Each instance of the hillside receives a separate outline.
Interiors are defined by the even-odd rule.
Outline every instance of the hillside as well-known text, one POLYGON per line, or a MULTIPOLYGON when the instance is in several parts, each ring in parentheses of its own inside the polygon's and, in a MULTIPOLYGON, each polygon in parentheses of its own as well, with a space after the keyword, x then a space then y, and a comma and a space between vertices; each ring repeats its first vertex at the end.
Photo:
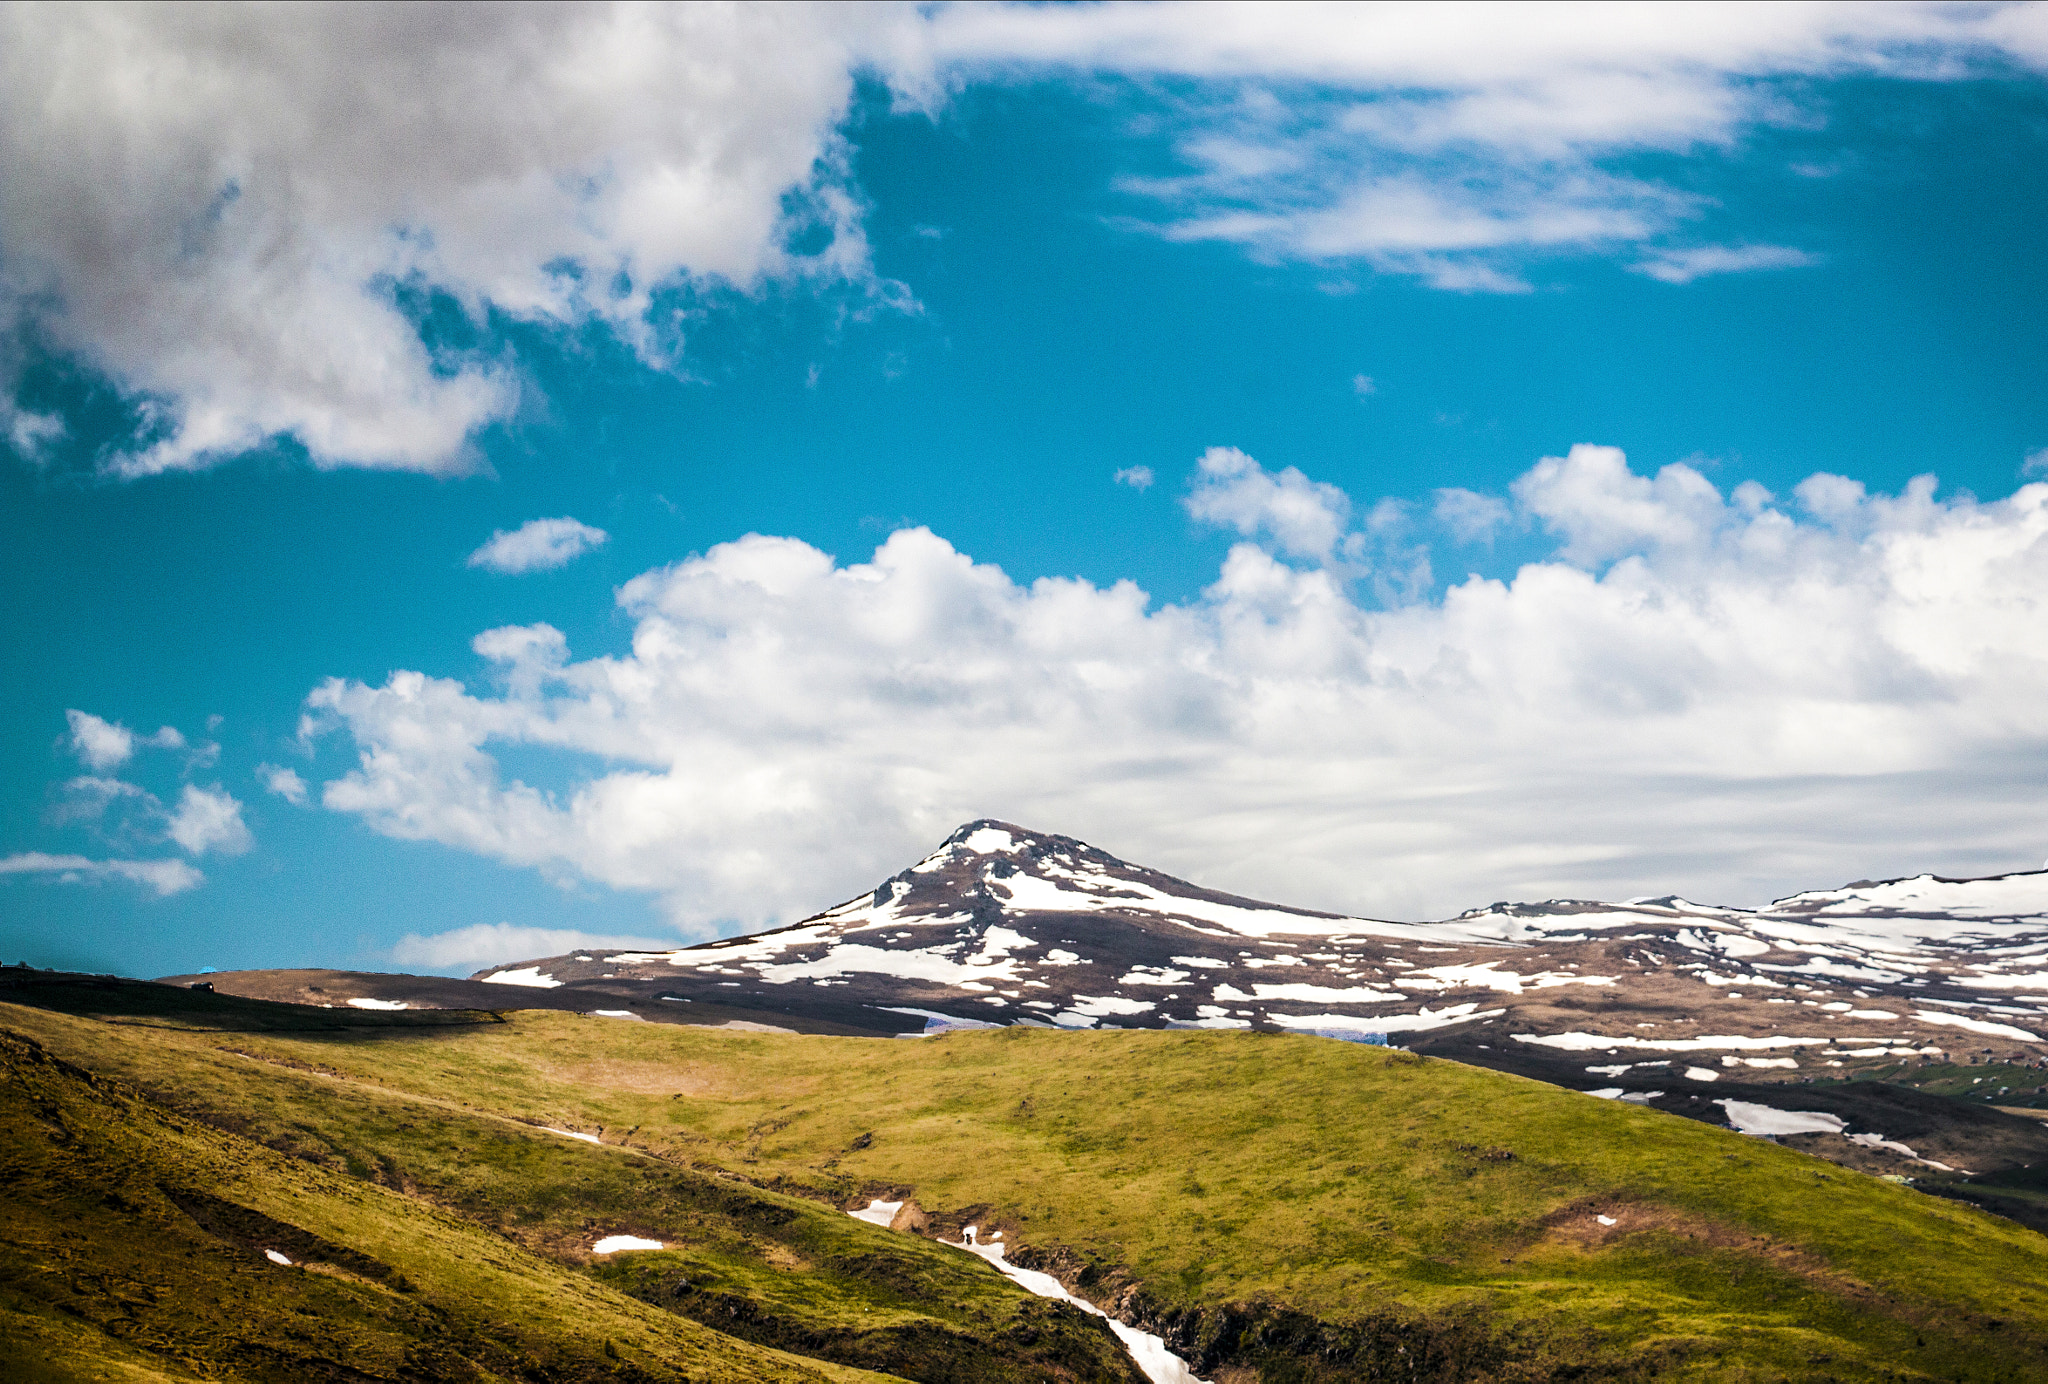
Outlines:
POLYGON ((93 992, 17 989, 0 1011, 10 1065, 7 1169, 36 1194, 11 1206, 4 1234, 10 1341, 39 1341, 44 1356, 237 1378, 298 1378, 332 1315, 388 1345, 352 1353, 348 1378, 463 1377, 404 1372, 422 1302, 451 1342, 470 1342, 519 1302, 509 1340, 549 1377, 612 1367, 606 1343, 653 1379, 704 1371, 702 1349, 725 1351, 706 1379, 861 1364, 914 1378, 1132 1377, 1100 1328, 1071 1309, 1024 1297, 975 1259, 930 1242, 974 1224, 1123 1318, 1156 1329, 1208 1380, 1680 1378, 2019 1380, 2048 1373, 2048 1240, 2008 1221, 1704 1124, 1487 1070, 1358 1044, 1252 1031, 1043 1032, 1015 1026, 902 1043, 645 1024, 544 1011, 417 1027, 404 1015, 286 1009, 155 987, 189 1008, 134 1016, 123 986, 93 992), (217 1308, 229 1286, 246 1294, 274 1358, 227 1346, 217 1308), (333 1266, 272 1274, 253 1252, 275 1225, 304 1232, 286 1257, 333 1266), (923 1234, 879 1229, 841 1212, 903 1199, 923 1234), (613 1233, 662 1241, 664 1250, 602 1258, 591 1246, 613 1233), (133 1246, 166 1238, 189 1252, 141 1254, 133 1246))

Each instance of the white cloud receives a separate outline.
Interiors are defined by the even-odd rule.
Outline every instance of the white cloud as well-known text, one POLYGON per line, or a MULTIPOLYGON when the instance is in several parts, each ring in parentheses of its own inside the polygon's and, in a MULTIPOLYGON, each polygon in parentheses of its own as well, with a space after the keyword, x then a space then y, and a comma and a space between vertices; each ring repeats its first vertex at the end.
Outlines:
POLYGON ((308 787, 302 777, 294 770, 288 767, 264 763, 257 766, 255 772, 257 778, 269 792, 295 805, 304 805, 308 799, 308 787))
POLYGON ((96 771, 118 767, 133 754, 135 736, 126 727, 76 709, 67 709, 66 714, 70 727, 72 749, 82 763, 96 771))
POLYGON ((242 804, 221 788, 205 789, 187 783, 183 788, 177 806, 169 815, 165 832, 173 842, 190 854, 199 855, 211 850, 231 855, 244 853, 253 847, 253 839, 241 817, 242 804))
POLYGON ((1151 467, 1144 465, 1138 465, 1119 469, 1114 474, 1115 483, 1128 486, 1141 492, 1147 489, 1154 483, 1155 477, 1151 467))
POLYGON ((590 934, 582 931, 518 926, 504 923, 479 924, 434 934, 407 934, 390 951, 391 960, 399 965, 429 970, 470 972, 508 962, 543 958, 578 951, 601 950, 670 950, 677 944, 674 938, 665 941, 640 937, 590 934))
MULTIPOLYGON (((931 37, 942 64, 981 77, 1058 68, 1129 79, 1158 102, 1185 172, 1125 183, 1160 207, 1157 231, 1172 238, 1233 241, 1263 256, 1321 261, 1355 259, 1458 291, 1523 291, 1518 261, 1540 252, 1615 252, 1659 239, 1700 209, 1694 195, 1610 168, 1642 153, 1734 148, 1758 126, 1812 122, 1819 108, 1801 82, 1858 75, 1950 79, 1998 71, 2006 63, 2048 67, 2048 12, 2038 7, 1891 5, 1280 4, 1257 3, 960 6, 935 12, 931 37)), ((1717 265, 1717 269, 1780 267, 1783 262, 1717 265)))
POLYGON ((1351 383, 1354 394, 1361 398, 1375 395, 1378 391, 1378 387, 1373 378, 1361 373, 1353 376, 1351 383))
POLYGON ((1212 447, 1199 459, 1197 479, 1184 504, 1193 517, 1218 526, 1232 528, 1245 537, 1269 535, 1287 555, 1316 560, 1329 560, 1351 514, 1349 498, 1337 487, 1312 481, 1294 466, 1277 473, 1266 472, 1255 460, 1236 448, 1212 447))
MULTIPOLYGON (((1734 903, 1879 874, 1987 872, 2032 864, 2048 825, 2037 787, 2047 766, 2048 484, 1993 502, 1936 498, 1929 478, 1894 496, 1809 481, 1827 505, 1787 511, 1751 490, 1738 502, 1684 467, 1641 477, 1608 448, 1543 460, 1500 503, 1559 547, 1506 581, 1472 578, 1435 595, 1376 609, 1353 594, 1352 561, 1288 566, 1255 542, 1238 543, 1200 599, 1154 607, 1135 585, 1044 579, 1023 586, 920 529, 895 533, 868 562, 846 566, 794 539, 751 536, 634 579, 618 595, 635 628, 629 654, 574 661, 552 629, 499 630, 478 641, 506 662, 505 695, 477 695, 451 680, 398 671, 382 686, 331 680, 309 698, 315 723, 353 738, 360 763, 325 789, 324 802, 396 837, 433 841, 551 874, 659 896, 678 925, 697 932, 795 917, 874 885, 964 820, 991 814, 1086 837, 1120 854, 1242 892, 1335 909, 1430 917, 1502 898, 1678 892, 1734 903), (587 757, 585 776, 558 794, 505 778, 497 747, 542 746, 587 757)), ((1294 555, 1326 549, 1342 506, 1320 504, 1313 540, 1268 538, 1294 555)), ((1204 472, 1218 486, 1283 483, 1248 460, 1204 472)), ((1215 521, 1271 533, 1270 508, 1219 506, 1215 521)))
POLYGON ((2048 477, 2048 448, 2041 448, 2027 455, 2022 463, 2021 474, 2028 477, 2039 478, 2048 477))
POLYGON ((149 737, 139 737, 126 726, 77 709, 66 709, 72 751, 89 768, 101 771, 119 766, 132 756, 138 744, 150 747, 177 749, 186 747, 186 740, 175 728, 165 725, 149 737))
POLYGON ((124 799, 139 799, 155 807, 155 799, 138 786, 119 779, 89 775, 69 779, 63 786, 65 800, 53 810, 52 817, 58 823, 79 820, 98 820, 104 817, 111 805, 124 799))
POLYGON ((566 517, 530 520, 514 531, 499 531, 468 557, 467 565, 509 574, 558 568, 609 540, 605 531, 566 517))
MULTIPOLYGON (((443 291, 477 320, 488 310, 552 326, 607 323, 651 365, 672 364, 679 322, 659 305, 664 288, 751 287, 770 277, 867 281, 867 250, 838 132, 859 66, 889 57, 916 12, 854 7, 567 5, 512 7, 15 7, 0 19, 0 309, 146 403, 153 426, 112 468, 128 476, 209 465, 277 436, 295 440, 316 464, 454 472, 473 466, 467 439, 514 408, 521 389, 511 364, 494 352, 430 351, 398 292, 443 291), (825 248, 799 255, 787 247, 802 227, 825 228, 825 248)), ((45 443, 53 427, 16 413, 16 445, 45 443)))
POLYGON ((1634 271, 1670 284, 1683 285, 1702 277, 1723 274, 1811 266, 1819 262, 1816 256, 1792 247, 1770 245, 1707 246, 1660 250, 1633 266, 1634 271))
POLYGON ((1456 487, 1439 489, 1433 494, 1432 515, 1460 543, 1490 542, 1498 530, 1511 520, 1511 509, 1500 498, 1456 487))
MULTIPOLYGON (((204 467, 281 437, 318 464, 452 473, 475 467, 474 435, 519 407, 524 377, 498 347, 429 346, 418 329, 418 304, 439 293, 475 322, 493 314, 560 330, 603 324, 655 369, 678 367, 683 318, 672 299, 783 280, 901 296, 873 278, 844 126, 857 75, 881 76, 905 103, 936 105, 950 89, 1063 75, 1118 78, 1176 143, 1183 173, 1126 184, 1159 209, 1152 229, 1176 240, 1225 240, 1267 257, 1361 262, 1458 291, 1526 291, 1522 261, 1541 253, 1620 253, 1662 278, 1764 266, 1774 247, 1644 253, 1700 210, 1699 197, 1623 170, 1642 152, 1733 148, 1756 127, 1816 119, 1813 80, 1854 76, 1951 79, 2048 62, 2048 9, 1930 4, 1741 6, 1113 4, 1080 6, 572 5, 445 7, 12 6, 0 18, 0 391, 11 395, 27 340, 46 343, 108 377, 143 414, 142 432, 107 464, 122 476, 204 467), (822 249, 790 248, 809 230, 823 230, 822 249)), ((64 436, 65 420, 8 401, 0 422, 17 453, 40 459, 64 436)))
POLYGON ((121 878, 145 885, 161 896, 168 896, 191 889, 203 882, 205 876, 195 869, 179 860, 93 860, 79 855, 55 855, 39 852, 28 852, 0 858, 0 874, 55 874, 59 882, 74 883, 111 877, 121 878))

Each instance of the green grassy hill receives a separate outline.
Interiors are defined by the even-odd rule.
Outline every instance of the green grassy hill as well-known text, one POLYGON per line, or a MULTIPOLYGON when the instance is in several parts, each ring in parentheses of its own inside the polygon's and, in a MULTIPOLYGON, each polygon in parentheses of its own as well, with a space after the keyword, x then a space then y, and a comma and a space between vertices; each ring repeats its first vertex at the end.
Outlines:
MULTIPOLYGON (((1097 1323, 1014 1290, 968 1256, 839 1214, 872 1196, 912 1197, 939 1232, 976 1222, 1101 1303, 1166 1335, 1208 1378, 1236 1379, 2048 1379, 2048 1239, 2010 1222, 1724 1130, 1472 1067, 1317 1039, 1236 1033, 984 1031, 908 1042, 753 1034, 527 1012, 496 1022, 292 1032, 226 1012, 124 1017, 108 999, 100 1016, 0 1005, 0 1026, 134 1094, 8 1053, 57 1088, 72 1143, 52 1143, 35 1094, 8 1111, 7 1171, 32 1165, 51 1192, 0 1226, 11 1338, 27 1320, 59 1347, 172 1378, 183 1338, 126 1334, 111 1323, 176 1316, 178 1295, 217 1293, 218 1276, 155 1285, 167 1304, 145 1308, 144 1276, 107 1258, 138 1222, 230 1246, 252 1223, 148 1187, 212 1197, 319 1238, 323 1299, 280 1298, 268 1313, 286 1326, 338 1314, 378 1340, 411 1340, 391 1299, 427 1295, 475 1343, 498 1321, 548 1379, 619 1369, 608 1347, 651 1378, 747 1378, 860 1366, 919 1379, 1132 1378, 1097 1323), (619 1231, 664 1240, 670 1250, 594 1261, 592 1240, 619 1231), (136 1170, 118 1202, 91 1201, 107 1174, 66 1172, 89 1158, 136 1170), (409 1293, 348 1264, 352 1253, 405 1278, 409 1293), (193 1146, 161 1166, 171 1125, 193 1146), (537 1126, 599 1134, 597 1148, 537 1126)), ((213 1336, 206 1365, 222 1377, 320 1377, 261 1371, 213 1336)), ((208 1250, 268 1286, 247 1248, 208 1250)), ((366 1378, 461 1377, 371 1371, 366 1378)))

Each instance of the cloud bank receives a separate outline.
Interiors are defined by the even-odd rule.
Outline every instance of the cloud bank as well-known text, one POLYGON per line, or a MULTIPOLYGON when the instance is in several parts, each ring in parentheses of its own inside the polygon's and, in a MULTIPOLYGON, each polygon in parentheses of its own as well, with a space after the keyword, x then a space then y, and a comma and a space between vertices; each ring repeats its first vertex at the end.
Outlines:
POLYGON ((1752 482, 1725 493, 1687 465, 1639 475, 1615 449, 1583 446, 1537 463, 1501 497, 1462 492, 1436 509, 1354 505, 1338 490, 1236 453, 1208 453, 1193 475, 1189 509, 1243 535, 1199 600, 1156 607, 1137 586, 1049 578, 1022 585, 921 528, 895 532, 867 562, 845 565, 795 539, 752 535, 633 579, 618 594, 635 627, 629 654, 576 661, 549 625, 486 630, 475 647, 499 666, 501 693, 405 670, 378 686, 332 679, 310 695, 309 728, 353 742, 356 767, 324 785, 320 800, 387 833, 659 898, 679 927, 697 933, 795 918, 873 885, 966 819, 991 814, 1086 837, 1120 854, 1239 891, 1340 910, 1431 917, 1500 898, 1688 892, 1737 903, 1863 875, 2026 868, 2042 857, 2048 819, 2037 789, 2048 750, 2048 484, 1993 502, 1938 497, 1930 476, 1891 496, 1818 474, 1782 500, 1752 482), (1371 564, 1440 555, 1505 524, 1547 536, 1556 553, 1503 581, 1471 577, 1433 595, 1387 601, 1371 564), (493 751, 520 745, 567 751, 584 775, 550 793, 502 774, 493 751))
POLYGON ((501 6, 15 6, 0 11, 0 431, 19 455, 46 458, 65 436, 66 420, 19 397, 22 363, 50 351, 113 383, 140 415, 140 430, 104 464, 125 477, 204 467, 282 438, 317 464, 450 473, 475 468, 477 432, 514 414, 527 384, 497 325, 608 329, 652 369, 681 368, 680 296, 781 282, 883 292, 870 267, 846 126, 857 77, 880 78, 904 105, 935 108, 966 85, 1067 80, 1118 91, 1171 146, 1178 171, 1124 182, 1145 212, 1130 224, 1173 240, 1231 242, 1262 258, 1363 265, 1461 291, 1518 291, 1534 258, 1608 253, 1668 281, 1811 262, 1800 247, 1688 244, 1699 196, 1626 170, 1644 153, 1735 149, 1756 128, 1821 119, 1812 82, 1856 75, 1943 81, 2048 68, 2048 9, 2033 6, 1873 5, 1220 4, 659 6, 626 3, 501 6))

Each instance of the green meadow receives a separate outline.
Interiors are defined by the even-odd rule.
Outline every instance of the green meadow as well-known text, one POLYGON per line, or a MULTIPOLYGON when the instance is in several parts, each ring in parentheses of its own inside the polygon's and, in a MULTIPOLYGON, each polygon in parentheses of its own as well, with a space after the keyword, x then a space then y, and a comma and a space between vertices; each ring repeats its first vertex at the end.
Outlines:
POLYGON ((109 1377, 309 1378, 260 1367, 316 1322, 339 1321, 367 1342, 335 1378, 850 1378, 862 1368, 914 1379, 1136 1379, 1104 1327, 1070 1308, 1023 1295, 981 1262, 932 1242, 973 1223, 1095 1301, 1162 1335, 1207 1377, 1230 1381, 1413 1379, 2024 1380, 2048 1378, 2048 1238, 1984 1212, 1695 1122, 1454 1063, 1314 1038, 1243 1033, 980 1031, 900 1041, 748 1033, 521 1011, 490 1021, 295 1032, 228 1014, 128 1015, 3 1006, 10 1067, 7 1173, 37 1190, 5 1211, 7 1331, 59 1361, 101 1352, 109 1377), (873 1198, 914 1201, 924 1235, 875 1228, 842 1213, 873 1198), (307 1271, 256 1262, 264 1224, 302 1230, 307 1271), (666 1249, 596 1258, 589 1246, 615 1232, 661 1240, 666 1249), (405 1352, 432 1348, 480 1373, 408 1373, 405 1352), (249 1296, 264 1345, 237 1345, 236 1293, 249 1296), (183 1258, 143 1253, 156 1240, 190 1245, 183 1258))

